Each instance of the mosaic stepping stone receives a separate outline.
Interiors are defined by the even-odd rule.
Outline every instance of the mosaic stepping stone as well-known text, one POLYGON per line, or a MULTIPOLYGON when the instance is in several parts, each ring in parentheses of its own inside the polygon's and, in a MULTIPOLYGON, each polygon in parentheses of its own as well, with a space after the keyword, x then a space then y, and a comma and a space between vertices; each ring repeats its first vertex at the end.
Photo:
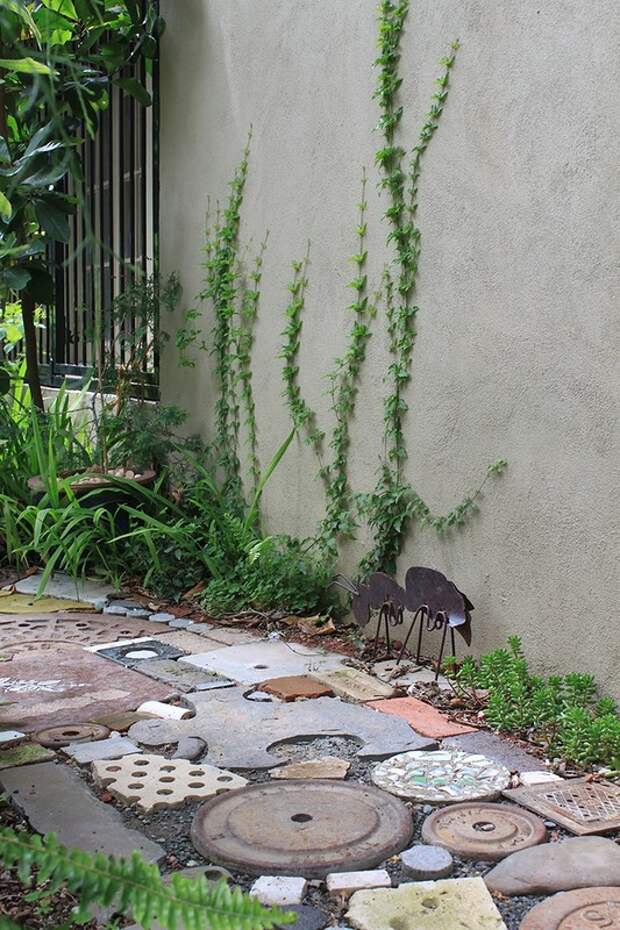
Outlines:
POLYGON ((442 804, 471 800, 495 800, 510 782, 510 772, 503 766, 480 755, 469 754, 456 750, 443 750, 434 752, 416 751, 402 753, 380 763, 373 771, 372 778, 375 784, 393 794, 417 801, 442 804))
POLYGON ((178 807, 191 800, 203 800, 233 789, 245 787, 247 780, 226 770, 182 759, 169 760, 162 756, 137 754, 127 756, 114 762, 104 761, 93 763, 92 770, 96 782, 104 786, 114 796, 128 805, 134 804, 145 811, 178 807))

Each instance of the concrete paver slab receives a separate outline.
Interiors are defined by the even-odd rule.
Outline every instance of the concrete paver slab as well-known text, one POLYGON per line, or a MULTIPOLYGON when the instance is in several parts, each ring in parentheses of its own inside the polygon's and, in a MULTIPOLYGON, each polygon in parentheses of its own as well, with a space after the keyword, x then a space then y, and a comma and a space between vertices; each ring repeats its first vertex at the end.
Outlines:
POLYGON ((60 843, 68 847, 120 857, 129 857, 137 850, 147 861, 158 862, 166 853, 161 847, 138 832, 127 828, 118 812, 95 797, 76 773, 68 766, 48 762, 10 770, 0 774, 0 783, 14 804, 25 814, 33 829, 42 834, 54 831, 60 843))
POLYGON ((114 760, 126 755, 140 752, 139 748, 130 740, 116 733, 107 739, 90 742, 71 744, 61 749, 62 754, 67 756, 80 765, 85 765, 100 760, 114 760))
POLYGON ((393 697, 394 693, 393 687, 362 671, 349 667, 344 667, 337 669, 313 673, 313 678, 331 688, 335 694, 345 700, 357 703, 364 703, 393 697))
MULTIPOLYGON (((54 573, 49 580, 44 591, 45 596, 63 599, 79 600, 93 604, 107 598, 114 593, 113 585, 93 579, 75 580, 62 573, 54 573)), ((42 577, 38 572, 18 580, 14 586, 16 591, 23 594, 36 594, 42 577)))
POLYGON ((173 645, 187 654, 203 653, 212 650, 225 647, 222 643, 214 639, 210 639, 205 636, 201 636, 186 630, 171 630, 168 632, 158 634, 157 638, 163 642, 173 645))
POLYGON ((329 873, 326 877, 326 886, 331 897, 349 898, 354 892, 365 889, 380 888, 391 888, 391 879, 386 869, 375 869, 362 871, 329 873))
POLYGON ((234 682, 227 678, 204 670, 194 669, 170 659, 147 659, 140 662, 138 666, 140 672, 171 686, 176 690, 184 692, 209 690, 213 688, 217 688, 234 686, 234 682))
POLYGON ((473 728, 454 722, 431 705, 412 697, 406 697, 387 700, 372 701, 367 704, 378 711, 388 714, 395 714, 405 720, 417 732, 423 735, 437 739, 442 739, 449 736, 474 732, 473 728))
POLYGON ((333 695, 332 689, 307 675, 295 675, 268 679, 257 686, 257 690, 273 695, 284 701, 293 701, 299 699, 315 699, 319 697, 328 697, 333 695))
POLYGON ((108 713, 134 709, 146 699, 164 699, 170 694, 170 688, 132 670, 110 665, 109 661, 79 648, 53 653, 53 661, 47 652, 20 655, 0 666, 0 700, 15 702, 3 710, 3 722, 28 732, 36 731, 59 725, 87 722, 108 713))
POLYGON ((360 741, 359 759, 381 759, 392 755, 397 748, 432 748, 434 741, 417 736, 401 718, 376 713, 364 706, 349 704, 333 698, 319 698, 315 700, 286 703, 266 703, 249 701, 244 698, 245 688, 228 688, 187 695, 187 700, 195 709, 195 717, 179 721, 151 720, 138 723, 129 730, 129 737, 151 748, 177 742, 182 736, 197 736, 208 744, 207 762, 221 767, 237 769, 274 767, 282 762, 267 751, 270 746, 310 737, 329 736, 349 736, 360 741))
POLYGON ((360 930, 451 930, 507 930, 503 920, 481 878, 462 878, 400 884, 399 888, 358 891, 352 896, 346 917, 351 926, 360 930))
POLYGON ((325 669, 342 666, 343 659, 339 655, 322 653, 295 643, 291 646, 283 642, 263 641, 189 656, 179 661, 185 664, 207 669, 230 678, 242 684, 257 684, 269 678, 302 675, 325 669))
POLYGON ((247 784, 247 780, 226 770, 182 759, 167 759, 160 755, 127 755, 116 761, 98 761, 93 763, 93 773, 97 782, 105 786, 110 793, 127 804, 134 804, 143 810, 148 811, 181 806, 189 800, 207 799, 223 792, 243 787, 247 784))
POLYGON ((225 646, 233 646, 249 644, 260 640, 261 636, 259 633, 241 628, 223 627, 207 623, 191 623, 187 629, 189 631, 216 641, 225 646))

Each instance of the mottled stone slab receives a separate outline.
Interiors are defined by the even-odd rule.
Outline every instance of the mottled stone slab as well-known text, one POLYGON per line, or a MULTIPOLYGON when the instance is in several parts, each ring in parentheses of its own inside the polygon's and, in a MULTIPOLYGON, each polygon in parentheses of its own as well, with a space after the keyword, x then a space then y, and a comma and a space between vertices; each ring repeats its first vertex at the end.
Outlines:
POLYGON ((462 878, 400 884, 399 888, 358 891, 352 896, 346 917, 351 926, 359 930, 451 930, 507 930, 503 920, 481 878, 462 878))
POLYGON ((455 748, 465 752, 481 754, 503 765, 512 772, 539 771, 542 767, 540 758, 531 755, 512 741, 487 730, 479 730, 463 735, 450 737, 443 741, 442 746, 446 748, 455 748))
POLYGON ((571 837, 561 842, 531 847, 514 853, 496 865, 485 877, 485 882, 491 891, 507 895, 550 894, 598 885, 620 886, 620 848, 614 841, 601 837, 571 837))
POLYGON ((12 725, 26 732, 36 731, 59 725, 88 722, 109 713, 136 709, 146 699, 165 699, 170 693, 170 688, 132 670, 117 666, 111 666, 108 660, 78 648, 71 648, 54 654, 53 658, 46 652, 26 654, 14 657, 11 661, 0 665, 0 700, 15 702, 3 709, 3 723, 12 725))
POLYGON ((405 720, 414 730, 422 735, 438 739, 443 739, 450 736, 474 732, 472 728, 455 722, 432 706, 413 697, 407 697, 388 700, 371 701, 368 705, 379 712, 396 715, 405 720))
POLYGON ((193 669, 176 661, 168 659, 148 659, 141 662, 138 667, 142 673, 169 685, 175 689, 184 692, 209 690, 213 688, 229 687, 235 684, 230 679, 204 670, 193 669))
POLYGON ((33 829, 42 834, 54 832, 62 845, 93 853, 98 852, 129 858, 136 850, 150 862, 158 862, 166 853, 161 847, 138 832, 125 827, 120 814, 112 807, 99 801, 82 780, 68 765, 45 763, 11 770, 0 774, 0 783, 14 804, 24 813, 33 829))
POLYGON ((324 684, 307 675, 295 675, 268 679, 257 686, 257 690, 273 695, 284 701, 293 701, 299 699, 314 699, 333 695, 332 689, 324 684))
POLYGON ((322 758, 295 762, 290 763, 273 771, 271 778, 288 780, 295 779, 344 779, 350 768, 350 761, 327 756, 322 758))
POLYGON ((15 767, 44 762, 53 760, 55 757, 55 752, 37 744, 29 743, 25 743, 14 747, 3 749, 0 753, 0 770, 3 770, 15 767))
POLYGON ((326 884, 327 890, 331 897, 335 897, 347 899, 355 892, 365 889, 384 888, 391 888, 391 880, 388 872, 384 869, 329 873, 326 877, 326 884))
POLYGON ((351 667, 344 667, 331 670, 314 673, 312 677, 331 689, 335 694, 345 700, 357 703, 364 703, 392 697, 395 693, 393 687, 362 671, 351 667))
POLYGON ((284 876, 260 876, 253 884, 249 893, 251 897, 255 897, 264 905, 270 907, 283 907, 300 904, 305 896, 308 882, 304 877, 284 876))
POLYGON ((377 765, 372 774, 373 783, 390 793, 416 801, 442 804, 473 800, 494 800, 510 782, 510 773, 506 768, 480 755, 462 753, 458 750, 442 750, 437 752, 416 751, 399 754, 377 765))
POLYGON ((142 721, 130 729, 129 734, 132 739, 151 748, 177 742, 183 736, 198 736, 208 744, 207 762, 225 768, 272 768, 282 761, 268 752, 268 747, 302 738, 322 736, 347 736, 358 739, 362 744, 357 757, 365 759, 382 759, 393 754, 395 749, 429 748, 435 745, 433 741, 416 735, 406 723, 398 718, 379 714, 360 705, 349 704, 333 698, 319 698, 315 700, 276 704, 247 701, 244 696, 245 688, 229 688, 187 695, 187 700, 196 710, 194 718, 177 721, 159 720, 142 721))
MULTIPOLYGON (((76 580, 62 573, 54 573, 49 580, 44 591, 45 596, 63 599, 78 600, 92 604, 107 598, 114 593, 114 588, 111 584, 92 579, 76 580)), ((18 593, 34 595, 37 591, 42 577, 38 572, 17 581, 14 586, 18 593)))
POLYGON ((96 781, 107 788, 109 792, 126 804, 133 804, 146 811, 179 807, 191 800, 204 800, 226 791, 243 787, 247 784, 247 780, 226 770, 182 759, 169 759, 154 755, 127 755, 116 761, 101 761, 93 763, 93 773, 96 781))
POLYGON ((205 669, 232 679, 242 684, 257 684, 269 678, 302 675, 325 669, 342 666, 342 657, 335 654, 322 653, 308 648, 296 643, 291 646, 283 642, 275 641, 264 641, 192 655, 180 660, 183 664, 205 669))
POLYGON ((61 749, 62 753, 70 758, 79 765, 85 765, 100 760, 116 760, 126 755, 140 752, 139 748, 131 740, 116 733, 107 739, 71 744, 61 749))
POLYGON ((92 722, 108 727, 109 730, 123 732, 129 729, 133 724, 146 719, 150 719, 152 715, 135 711, 128 711, 109 714, 98 718, 92 722))

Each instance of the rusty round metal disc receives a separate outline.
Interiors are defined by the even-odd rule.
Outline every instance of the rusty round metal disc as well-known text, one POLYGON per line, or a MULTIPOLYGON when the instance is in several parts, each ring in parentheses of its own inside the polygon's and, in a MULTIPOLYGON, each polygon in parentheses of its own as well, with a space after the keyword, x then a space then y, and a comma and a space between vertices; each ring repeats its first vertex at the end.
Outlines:
POLYGON ((61 748, 74 743, 80 743, 100 740, 109 737, 110 729, 102 725, 89 723, 81 724, 70 724, 45 729, 40 731, 33 736, 34 741, 47 748, 61 748))
POLYGON ((594 887, 559 893, 548 898, 528 912, 518 930, 603 930, 620 930, 620 887, 606 887, 594 887))
POLYGON ((512 805, 478 802, 464 802, 436 810, 425 821, 422 828, 422 835, 424 842, 444 848, 464 858, 497 861, 519 850, 545 842, 547 832, 543 821, 536 815, 512 805))
POLYGON ((192 823, 191 838, 194 846, 207 860, 245 873, 301 875, 308 878, 323 878, 331 871, 350 871, 371 868, 409 845, 413 831, 412 815, 401 801, 373 787, 347 782, 337 784, 326 780, 299 780, 294 782, 258 784, 219 795, 199 808, 192 823))

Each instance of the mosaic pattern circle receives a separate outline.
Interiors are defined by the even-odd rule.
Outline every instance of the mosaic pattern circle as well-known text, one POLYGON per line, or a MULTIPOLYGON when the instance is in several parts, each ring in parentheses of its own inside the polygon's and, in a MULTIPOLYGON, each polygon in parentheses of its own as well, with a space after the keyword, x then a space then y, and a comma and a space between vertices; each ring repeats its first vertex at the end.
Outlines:
POLYGON ((620 930, 620 887, 593 887, 556 894, 537 905, 527 914, 520 926, 520 930, 603 930, 620 930))
POLYGON ((377 765, 372 774, 372 779, 377 786, 393 794, 416 801, 443 804, 472 800, 495 800, 510 782, 510 772, 506 767, 481 755, 467 753, 455 749, 434 751, 410 751, 396 755, 377 765))
POLYGON ((512 805, 481 802, 467 802, 438 809, 425 820, 422 830, 422 837, 425 842, 435 846, 440 846, 462 857, 490 861, 497 861, 517 851, 544 842, 546 838, 546 829, 543 821, 534 814, 512 805))

